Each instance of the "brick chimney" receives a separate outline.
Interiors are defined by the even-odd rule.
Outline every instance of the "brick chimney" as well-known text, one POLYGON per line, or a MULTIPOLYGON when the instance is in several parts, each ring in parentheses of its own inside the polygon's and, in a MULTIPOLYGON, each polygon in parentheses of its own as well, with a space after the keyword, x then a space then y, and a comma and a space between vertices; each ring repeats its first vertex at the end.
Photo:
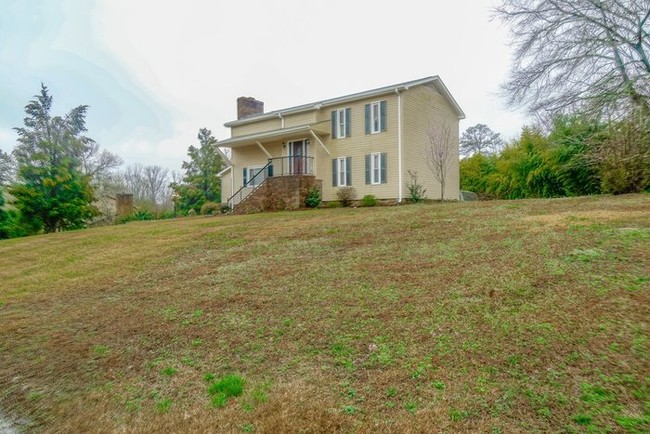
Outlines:
POLYGON ((255 99, 251 97, 239 97, 237 100, 237 119, 240 119, 264 112, 264 103, 255 99))

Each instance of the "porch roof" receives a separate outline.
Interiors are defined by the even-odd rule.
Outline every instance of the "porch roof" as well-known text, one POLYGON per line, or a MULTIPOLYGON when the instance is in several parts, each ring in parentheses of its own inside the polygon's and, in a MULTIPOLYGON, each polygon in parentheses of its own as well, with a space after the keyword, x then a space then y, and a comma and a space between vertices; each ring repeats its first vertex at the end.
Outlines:
POLYGON ((289 139, 312 132, 316 134, 329 134, 329 124, 322 122, 318 124, 303 125, 273 130, 257 133, 229 138, 218 142, 217 145, 221 147, 239 147, 243 146, 254 145, 260 142, 267 141, 273 139, 284 138, 289 139))

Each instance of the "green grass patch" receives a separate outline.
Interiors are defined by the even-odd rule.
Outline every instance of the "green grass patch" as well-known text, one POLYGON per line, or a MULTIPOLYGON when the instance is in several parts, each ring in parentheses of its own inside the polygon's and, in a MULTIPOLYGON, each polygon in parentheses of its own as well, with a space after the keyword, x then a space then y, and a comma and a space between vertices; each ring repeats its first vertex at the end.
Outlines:
POLYGON ((245 384, 244 378, 235 374, 230 374, 211 382, 208 387, 208 393, 211 398, 211 402, 214 407, 224 407, 230 398, 242 395, 245 384))

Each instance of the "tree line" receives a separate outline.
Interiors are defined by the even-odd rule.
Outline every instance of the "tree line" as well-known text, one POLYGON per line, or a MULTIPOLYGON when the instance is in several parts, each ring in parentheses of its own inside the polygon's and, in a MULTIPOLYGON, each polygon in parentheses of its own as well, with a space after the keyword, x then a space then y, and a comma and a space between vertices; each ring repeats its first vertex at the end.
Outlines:
POLYGON ((646 119, 627 119, 615 122, 603 122, 579 115, 563 115, 555 118, 550 130, 545 131, 538 127, 525 127, 519 138, 496 152, 476 152, 460 161, 461 189, 476 192, 482 199, 503 199, 542 198, 601 194, 618 194, 639 192, 650 188, 650 129, 646 119))
POLYGON ((494 11, 495 17, 501 19, 510 29, 516 56, 508 79, 502 87, 502 94, 511 108, 524 107, 536 121, 534 125, 524 128, 519 137, 505 146, 499 137, 490 137, 491 131, 484 125, 470 128, 462 137, 460 149, 465 151, 465 157, 461 162, 461 188, 473 191, 485 198, 504 198, 553 197, 608 193, 617 194, 643 191, 650 189, 650 0, 504 0, 494 11))
POLYGON ((188 151, 189 161, 183 163, 184 174, 155 165, 132 164, 122 169, 123 161, 119 156, 101 148, 99 144, 86 135, 86 118, 88 106, 80 105, 63 116, 56 116, 51 113, 53 99, 45 85, 41 85, 41 90, 25 107, 24 126, 15 128, 18 137, 16 146, 11 153, 0 151, 0 239, 83 228, 91 224, 106 223, 106 216, 112 217, 104 199, 111 199, 118 193, 133 193, 137 209, 152 216, 169 217, 186 214, 192 210, 197 213, 206 202, 220 202, 220 180, 216 175, 223 167, 223 158, 209 129, 202 128, 198 133, 199 147, 190 146, 188 151))

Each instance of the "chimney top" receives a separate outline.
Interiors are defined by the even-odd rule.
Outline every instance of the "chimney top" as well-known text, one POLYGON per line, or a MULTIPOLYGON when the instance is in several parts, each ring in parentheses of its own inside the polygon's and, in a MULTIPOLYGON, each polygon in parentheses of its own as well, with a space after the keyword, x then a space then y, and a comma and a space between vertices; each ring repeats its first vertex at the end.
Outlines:
POLYGON ((255 99, 251 97, 238 97, 237 100, 237 118, 238 120, 243 118, 262 113, 264 113, 264 103, 255 99))

